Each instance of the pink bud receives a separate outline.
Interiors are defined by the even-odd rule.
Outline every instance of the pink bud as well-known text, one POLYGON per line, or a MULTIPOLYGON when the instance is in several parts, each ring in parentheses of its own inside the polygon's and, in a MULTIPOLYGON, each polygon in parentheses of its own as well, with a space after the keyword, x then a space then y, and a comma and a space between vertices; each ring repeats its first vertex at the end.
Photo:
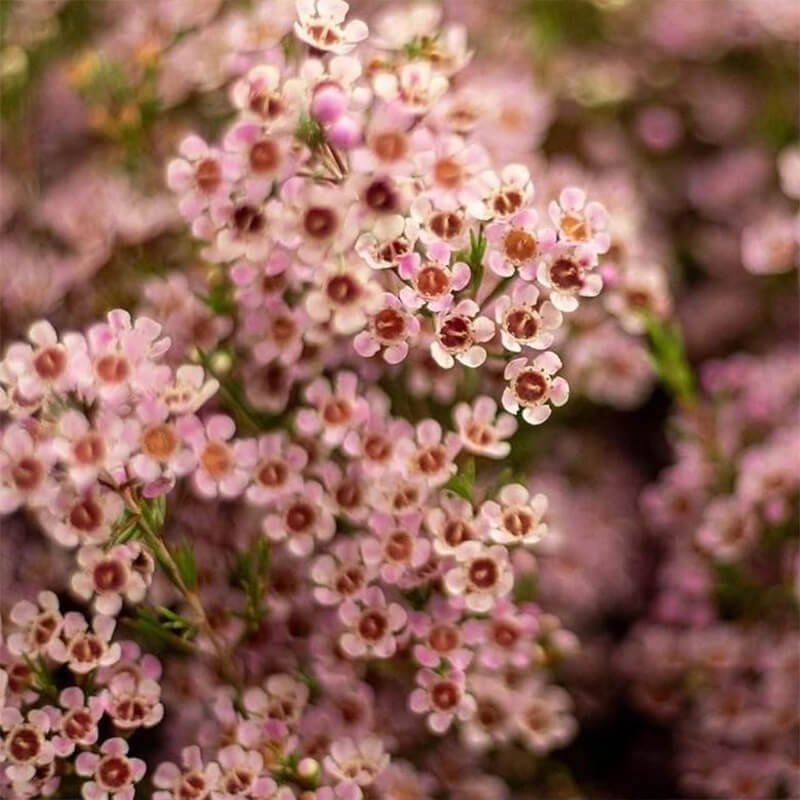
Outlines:
POLYGON ((342 115, 327 131, 328 139, 336 146, 344 149, 348 149, 353 147, 361 141, 361 126, 355 119, 346 115, 342 115))
POLYGON ((347 105, 347 98, 345 94, 339 86, 329 84, 321 87, 316 91, 311 103, 311 113, 318 121, 325 125, 333 124, 341 117, 345 110, 347 105))

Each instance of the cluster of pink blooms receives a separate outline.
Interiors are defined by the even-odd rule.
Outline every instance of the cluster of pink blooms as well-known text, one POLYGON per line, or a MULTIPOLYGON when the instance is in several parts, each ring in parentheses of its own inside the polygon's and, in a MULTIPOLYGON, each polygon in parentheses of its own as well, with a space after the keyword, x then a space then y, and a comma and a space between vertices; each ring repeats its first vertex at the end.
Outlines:
POLYGON ((779 352, 767 358, 740 356, 709 364, 703 374, 710 405, 678 420, 684 433, 676 448, 677 460, 644 495, 645 508, 655 532, 664 536, 668 553, 657 576, 657 587, 648 618, 638 623, 622 655, 623 668, 634 680, 634 696, 646 711, 677 723, 681 779, 687 793, 729 798, 793 797, 800 791, 798 689, 800 643, 795 604, 798 571, 797 512, 800 495, 800 427, 796 413, 800 394, 800 370, 795 353, 779 352))

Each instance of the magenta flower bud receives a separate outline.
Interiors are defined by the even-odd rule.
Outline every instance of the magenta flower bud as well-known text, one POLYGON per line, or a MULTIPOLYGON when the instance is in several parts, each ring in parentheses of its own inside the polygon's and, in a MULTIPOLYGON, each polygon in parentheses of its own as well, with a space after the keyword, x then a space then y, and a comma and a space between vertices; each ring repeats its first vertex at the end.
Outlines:
POLYGON ((360 124, 353 118, 344 114, 327 130, 328 138, 331 143, 338 147, 345 149, 350 149, 359 143, 361 139, 362 133, 360 124))
POLYGON ((321 124, 328 125, 334 123, 341 117, 347 106, 347 97, 340 87, 332 84, 321 86, 315 93, 311 103, 311 113, 321 124))

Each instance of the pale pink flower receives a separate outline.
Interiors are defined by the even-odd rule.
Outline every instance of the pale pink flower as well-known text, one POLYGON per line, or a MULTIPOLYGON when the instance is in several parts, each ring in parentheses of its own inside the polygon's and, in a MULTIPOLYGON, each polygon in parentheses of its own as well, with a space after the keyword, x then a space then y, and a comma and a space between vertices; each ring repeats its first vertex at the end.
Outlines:
POLYGON ((354 148, 349 154, 351 167, 355 173, 369 176, 376 174, 404 177, 412 173, 413 165, 412 158, 413 152, 409 130, 414 120, 413 115, 401 108, 397 103, 379 104, 373 111, 364 131, 364 146, 354 148))
POLYGON ((502 277, 509 277, 517 271, 525 277, 532 273, 533 266, 540 255, 552 248, 555 242, 555 232, 550 228, 543 227, 537 228, 538 213, 530 207, 523 207, 508 218, 491 222, 487 226, 485 232, 487 243, 486 263, 492 272, 502 277))
POLYGON ((51 646, 58 640, 65 620, 60 612, 58 597, 52 591, 41 591, 37 596, 37 604, 24 600, 19 601, 11 608, 10 619, 14 626, 19 629, 9 634, 7 638, 8 649, 14 655, 20 656, 24 654, 34 657, 48 653, 51 646))
POLYGON ((115 620, 107 616, 97 615, 93 618, 91 628, 83 615, 77 612, 70 612, 65 615, 60 638, 51 641, 47 653, 56 661, 67 664, 72 672, 82 675, 102 667, 111 666, 119 660, 121 653, 120 644, 110 642, 116 625, 115 620))
POLYGON ((515 694, 513 709, 514 719, 517 732, 528 746, 536 753, 545 753, 568 742, 574 734, 577 726, 575 720, 570 713, 572 704, 569 696, 565 690, 555 686, 547 686, 536 680, 522 686, 515 694))
POLYGON ((416 310, 426 306, 432 311, 439 312, 447 310, 453 303, 452 295, 468 285, 471 275, 470 267, 465 263, 459 261, 448 267, 450 256, 450 249, 441 242, 430 245, 427 249, 429 259, 425 260, 416 252, 400 257, 399 275, 412 285, 401 288, 398 296, 408 308, 416 310))
POLYGON ((246 496, 248 501, 257 505, 266 505, 283 495, 298 492, 302 485, 302 472, 308 461, 308 455, 305 449, 291 442, 285 433, 278 432, 262 435, 257 442, 257 453, 258 459, 252 471, 251 485, 247 488, 246 496))
POLYGON ((234 83, 230 94, 233 105, 242 112, 243 119, 260 119, 270 131, 288 131, 294 129, 300 109, 293 105, 285 95, 285 89, 280 68, 273 64, 259 64, 251 69, 245 76, 234 83))
POLYGON ((383 296, 383 306, 368 318, 367 329, 359 333, 353 340, 354 348, 359 355, 368 358, 379 352, 386 363, 392 365, 397 364, 404 360, 409 350, 409 340, 413 341, 420 332, 420 323, 417 318, 404 309, 403 305, 396 295, 386 292, 383 296))
POLYGON ((429 613, 415 611, 410 617, 409 628, 417 642, 413 648, 413 654, 416 661, 424 667, 436 670, 443 661, 460 670, 465 670, 472 660, 473 652, 465 643, 463 634, 462 611, 442 597, 436 597, 430 604, 429 613))
POLYGON ((195 135, 190 135, 183 140, 179 146, 180 158, 172 159, 167 166, 166 178, 168 187, 180 196, 179 209, 184 218, 192 222, 216 199, 225 195, 231 186, 233 175, 231 168, 218 149, 209 147, 201 138, 195 135))
POLYGON ((315 559, 311 568, 310 575, 315 585, 313 592, 316 600, 323 605, 337 605, 347 599, 357 599, 361 597, 375 574, 375 570, 367 565, 357 542, 351 539, 337 539, 332 548, 326 553, 315 559))
POLYGON ((498 416, 498 407, 494 398, 484 395, 475 399, 472 406, 466 403, 458 403, 453 412, 453 418, 462 444, 469 452, 491 458, 504 458, 509 454, 511 446, 507 439, 516 432, 518 425, 516 419, 511 415, 502 413, 498 416))
POLYGON ((4 735, 0 743, 0 757, 5 763, 5 775, 20 792, 22 797, 43 797, 55 788, 51 779, 54 773, 53 764, 55 756, 53 744, 47 737, 51 732, 52 722, 50 717, 44 709, 32 709, 24 716, 17 708, 6 706, 0 712, 0 727, 4 735))
POLYGON ((736 561, 751 549, 758 539, 759 529, 755 518, 750 510, 736 498, 732 497, 714 499, 706 508, 702 522, 695 534, 696 543, 714 558, 723 561, 736 561))
POLYGON ((475 711, 468 720, 463 721, 460 729, 461 737, 467 746, 474 750, 485 751, 491 747, 501 745, 510 740, 514 733, 512 711, 515 697, 504 681, 494 675, 478 674, 469 674, 468 679, 468 689, 475 702, 475 711))
POLYGON ((93 607, 99 613, 115 617, 122 607, 123 599, 134 605, 143 600, 154 573, 154 562, 148 551, 143 551, 138 541, 117 545, 106 551, 91 545, 82 547, 78 553, 77 560, 80 570, 73 574, 70 585, 77 596, 87 601, 93 598, 93 607))
POLYGON ((797 268, 800 261, 800 218, 787 211, 778 210, 767 214, 744 229, 742 233, 742 263, 747 271, 756 275, 778 274, 797 268))
POLYGON ((433 538, 434 551, 441 556, 454 555, 457 549, 463 542, 479 539, 479 532, 472 505, 465 499, 455 494, 443 493, 440 498, 438 506, 430 509, 426 512, 425 519, 426 526, 433 538))
POLYGON ((551 201, 548 207, 549 217, 558 230, 560 239, 586 245, 597 254, 602 254, 608 251, 610 244, 610 237, 607 231, 608 223, 608 215, 604 207, 596 201, 586 202, 586 191, 576 187, 567 187, 560 193, 558 201, 551 201))
POLYGON ((308 481, 303 486, 301 491, 283 498, 279 501, 274 513, 269 514, 263 519, 262 528, 265 534, 271 541, 285 542, 289 552, 295 557, 306 557, 313 551, 317 542, 326 542, 334 536, 336 526, 327 495, 320 484, 314 481, 308 481))
POLYGON ((231 744, 219 750, 217 759, 222 771, 215 788, 211 793, 212 800, 240 800, 244 798, 251 800, 270 798, 274 795, 276 786, 274 781, 264 773, 264 763, 262 755, 255 750, 246 749, 237 744, 231 744))
POLYGON ((294 26, 295 35, 315 49, 338 54, 348 53, 355 48, 357 44, 368 37, 368 27, 362 20, 354 20, 344 23, 350 6, 343 0, 297 0, 296 5, 298 18, 294 26))
MULTIPOLYGON (((436 244, 445 244, 450 251, 464 250, 470 246, 470 232, 474 230, 469 223, 463 210, 457 207, 444 209, 437 207, 428 195, 420 195, 413 200, 410 206, 411 222, 418 233, 419 238, 428 248, 436 244)), ((431 256, 438 259, 438 256, 431 256)), ((442 259, 446 262, 447 258, 442 259)))
POLYGON ((387 602, 382 591, 376 587, 370 587, 357 602, 348 598, 339 608, 339 617, 347 628, 340 638, 340 644, 344 653, 353 658, 391 658, 397 650, 397 637, 405 627, 407 622, 407 613, 400 604, 387 602))
POLYGON ((329 753, 324 759, 324 767, 327 773, 337 780, 344 782, 352 781, 359 786, 370 786, 389 764, 389 756, 384 751, 384 746, 376 736, 368 736, 357 742, 349 738, 338 739, 331 744, 329 753))
POLYGON ((342 444, 343 450, 349 457, 357 460, 366 476, 373 478, 383 475, 394 462, 397 444, 405 437, 412 435, 413 429, 409 422, 401 418, 386 418, 385 412, 376 411, 376 404, 371 401, 369 418, 364 426, 348 433, 342 444))
POLYGON ((90 490, 80 493, 71 488, 64 487, 49 507, 40 509, 38 513, 40 524, 54 540, 64 547, 73 547, 79 543, 103 544, 109 539, 114 525, 123 510, 123 500, 117 492, 98 485, 90 490))
POLYGON ((508 595, 513 587, 514 579, 506 548, 499 545, 487 546, 478 541, 465 541, 455 549, 456 564, 445 574, 444 583, 448 593, 455 598, 462 598, 467 608, 473 612, 488 612, 498 600, 508 595))
POLYGON ((464 673, 452 668, 444 676, 429 669, 423 669, 417 672, 416 682, 419 688, 412 691, 409 700, 409 706, 415 713, 426 714, 428 727, 437 735, 442 735, 448 730, 455 719, 462 721, 469 719, 475 712, 476 707, 474 698, 466 691, 466 682, 464 673))
POLYGON ((479 316, 480 308, 473 300, 466 299, 461 301, 453 307, 437 316, 435 338, 430 347, 431 355, 439 366, 446 369, 452 368, 456 361, 468 367, 478 367, 485 362, 487 354, 482 344, 492 339, 495 333, 495 325, 488 317, 479 316))
POLYGON ((537 636, 539 632, 538 616, 535 607, 529 604, 519 606, 507 598, 497 603, 490 613, 487 619, 467 621, 464 626, 464 637, 466 642, 476 648, 477 654, 476 659, 481 666, 493 672, 501 671, 507 665, 519 670, 529 669, 538 652, 537 636))
POLYGON ((333 387, 325 378, 320 378, 311 383, 306 390, 304 399, 315 407, 302 409, 297 413, 296 422, 298 431, 305 436, 321 435, 322 439, 328 446, 339 445, 350 431, 363 425, 369 415, 369 404, 363 396, 358 396, 358 377, 353 372, 338 372, 333 387))
POLYGON ((665 271, 660 266, 643 267, 638 266, 627 270, 603 297, 608 311, 618 318, 623 329, 633 335, 642 335, 646 330, 646 315, 651 315, 658 319, 665 319, 671 311, 671 299, 665 271))
POLYGON ((159 397, 167 406, 170 412, 175 415, 181 415, 195 412, 211 398, 217 391, 220 383, 214 378, 208 378, 203 368, 196 365, 184 364, 178 367, 171 379, 159 388, 159 397))
POLYGON ((378 72, 373 79, 373 87, 377 96, 388 103, 397 103, 403 110, 413 114, 424 114, 447 90, 449 83, 448 78, 435 70, 429 61, 418 59, 400 65, 394 72, 383 70, 378 72))
POLYGON ((213 762, 207 764, 203 761, 199 747, 192 745, 181 750, 181 768, 170 762, 160 763, 153 776, 153 784, 156 790, 153 794, 153 800, 201 800, 209 795, 217 786, 221 773, 220 766, 213 762))
POLYGON ((219 495, 226 498, 236 497, 242 493, 249 482, 251 470, 257 459, 257 446, 255 440, 247 439, 232 441, 235 431, 235 425, 232 419, 224 415, 212 415, 204 424, 195 416, 182 417, 177 424, 177 429, 182 437, 192 448, 197 459, 197 467, 192 474, 193 485, 203 497, 215 497, 219 495))
POLYGON ((53 741, 53 746, 57 755, 62 758, 71 755, 78 746, 85 747, 90 747, 97 742, 99 734, 98 724, 104 712, 101 699, 96 696, 85 696, 83 691, 78 686, 72 686, 63 690, 59 696, 59 705, 63 710, 59 718, 56 732, 53 741))
POLYGON ((161 701, 161 687, 158 681, 145 676, 136 676, 130 672, 120 671, 109 680, 106 688, 101 695, 104 710, 117 728, 124 731, 132 731, 143 727, 148 728, 155 726, 163 719, 164 707, 161 701))
POLYGON ((0 514, 10 514, 24 504, 34 508, 47 507, 52 504, 57 494, 58 488, 50 473, 56 459, 56 453, 51 441, 46 438, 37 436, 18 423, 12 423, 0 432, 0 514))
POLYGON ((412 252, 418 236, 418 226, 415 221, 397 214, 390 214, 381 217, 365 232, 360 235, 355 244, 355 251, 365 263, 375 270, 396 269, 400 266, 400 259, 412 252))
POLYGON ((544 520, 548 507, 547 497, 542 494, 531 495, 528 489, 520 484, 508 484, 503 487, 498 496, 498 502, 489 499, 483 503, 480 510, 480 517, 487 530, 490 539, 500 544, 509 545, 518 544, 533 545, 546 535, 548 527, 544 520))
POLYGON ((470 182, 466 189, 467 206, 470 216, 485 221, 512 217, 533 201, 534 189, 528 168, 521 164, 512 163, 503 167, 499 173, 490 169, 479 173, 470 182))
POLYGON ((507 350, 516 353, 520 352, 524 346, 540 350, 547 349, 553 343, 555 331, 561 326, 563 319, 561 312, 556 309, 552 303, 542 297, 534 284, 523 284, 516 287, 510 295, 503 295, 495 302, 495 318, 503 346, 507 350))
POLYGON ((526 358, 513 359, 505 368, 504 377, 509 383, 502 396, 502 405, 508 412, 515 414, 522 410, 523 419, 532 425, 540 424, 549 418, 551 411, 549 403, 559 407, 567 402, 569 394, 569 386, 564 378, 554 376, 561 366, 561 360, 553 352, 545 352, 538 356, 531 362, 526 358))
POLYGON ((417 423, 414 440, 406 438, 398 443, 396 450, 398 464, 406 476, 414 480, 420 480, 432 487, 442 486, 456 471, 455 458, 461 448, 461 442, 456 434, 450 432, 444 433, 440 424, 431 418, 417 423))
POLYGON ((550 290, 549 299, 554 307, 564 313, 575 311, 579 305, 578 297, 595 297, 600 293, 603 283, 601 275, 593 270, 597 263, 596 254, 584 245, 559 242, 539 260, 537 268, 522 275, 527 280, 533 280, 534 274, 539 284, 550 290))
POLYGON ((360 551, 367 566, 377 571, 383 581, 388 584, 399 584, 407 572, 419 569, 428 562, 431 552, 430 541, 420 534, 421 515, 417 513, 396 517, 383 513, 376 512, 370 517, 369 528, 377 536, 363 538, 360 551))
POLYGON ((75 764, 76 772, 83 777, 92 778, 82 784, 82 797, 87 800, 134 800, 135 786, 142 778, 146 771, 146 763, 139 758, 128 758, 129 745, 123 738, 112 738, 102 743, 99 753, 84 751, 77 758, 75 764))

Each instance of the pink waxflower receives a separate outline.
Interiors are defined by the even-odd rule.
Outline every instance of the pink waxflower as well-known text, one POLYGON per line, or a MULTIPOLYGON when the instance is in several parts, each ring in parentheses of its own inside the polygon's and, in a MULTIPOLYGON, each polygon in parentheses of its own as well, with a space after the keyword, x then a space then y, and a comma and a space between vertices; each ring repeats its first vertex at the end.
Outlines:
POLYGON ((87 601, 94 597, 93 606, 98 613, 114 617, 119 613, 124 599, 133 604, 140 603, 144 598, 153 576, 155 566, 152 558, 137 541, 114 546, 106 551, 94 546, 84 546, 79 550, 77 559, 80 570, 72 576, 70 586, 77 596, 87 601))
POLYGON ((447 90, 449 82, 445 76, 435 70, 428 60, 414 60, 403 64, 394 71, 380 70, 373 79, 373 88, 377 96, 387 103, 397 103, 405 112, 421 115, 428 111, 431 107, 447 90))
POLYGON ((108 313, 107 322, 94 324, 87 333, 94 380, 90 394, 97 394, 102 402, 116 407, 130 399, 131 395, 157 390, 167 382, 170 371, 168 367, 155 364, 169 350, 170 338, 161 337, 161 325, 147 317, 140 317, 133 321, 127 310, 115 309, 108 313))
POLYGON ((503 167, 499 174, 493 170, 486 170, 473 177, 466 190, 468 211, 471 216, 480 220, 506 219, 515 215, 532 201, 534 194, 534 189, 528 168, 521 164, 512 163, 503 167))
POLYGON ((335 532, 336 524, 330 508, 330 500, 320 484, 315 481, 307 481, 297 493, 286 496, 279 501, 275 512, 268 514, 263 520, 262 529, 269 540, 279 542, 285 542, 289 552, 295 557, 305 557, 311 554, 317 542, 325 542, 331 539, 335 532))
POLYGON ((181 436, 191 447, 197 459, 197 467, 192 475, 193 484, 198 493, 205 497, 215 497, 219 495, 228 498, 239 496, 250 481, 250 472, 257 459, 257 446, 255 440, 247 439, 232 441, 235 431, 235 425, 232 419, 224 415, 212 415, 204 424, 195 416, 187 416, 179 420, 176 427, 181 436))
POLYGON ((514 415, 522 409, 522 418, 530 424, 537 425, 548 419, 551 413, 549 402, 558 407, 566 403, 569 395, 569 387, 565 379, 553 376, 561 366, 561 360, 553 352, 546 352, 536 357, 531 363, 527 358, 514 359, 505 367, 504 376, 509 383, 502 396, 503 407, 514 415))
POLYGON ((235 743, 222 748, 218 753, 217 759, 222 771, 215 788, 211 793, 212 800, 260 800, 273 797, 276 789, 276 784, 268 775, 264 775, 264 763, 262 755, 255 750, 246 749, 235 743))
POLYGON ((537 678, 521 687, 514 697, 514 719, 517 732, 528 746, 536 753, 545 753, 564 744, 573 737, 576 727, 576 722, 569 712, 572 704, 568 693, 559 687, 544 685, 537 678))
POLYGON ((213 762, 207 764, 203 761, 199 746, 190 746, 181 750, 181 767, 171 762, 160 763, 153 776, 153 784, 156 790, 153 794, 152 800, 200 800, 209 796, 217 787, 221 773, 219 765, 213 762))
POLYGON ((361 20, 352 20, 344 24, 349 8, 348 3, 343 0, 297 0, 296 5, 298 18, 294 26, 295 35, 315 49, 344 55, 354 49, 358 43, 368 37, 368 26, 361 20))
POLYGON ((257 505, 266 505, 283 495, 298 492, 302 485, 302 472, 308 461, 308 454, 301 446, 291 443, 285 433, 278 432, 262 435, 257 441, 257 460, 252 471, 251 485, 247 488, 246 496, 248 501, 257 505))
POLYGON ((370 517, 369 526, 375 537, 367 537, 362 540, 361 551, 365 564, 379 573, 381 580, 388 584, 399 584, 407 572, 419 569, 428 562, 431 552, 430 541, 420 534, 421 514, 406 514, 399 518, 383 513, 375 513, 370 517))
POLYGON ((499 671, 507 665, 520 670, 529 668, 537 655, 539 624, 535 607, 529 604, 520 607, 508 599, 503 599, 494 606, 486 620, 469 620, 464 626, 464 637, 466 642, 476 648, 477 653, 476 658, 480 665, 493 672, 499 671))
POLYGON ((398 463, 406 476, 414 480, 424 481, 428 486, 437 487, 445 483, 457 470, 455 458, 461 448, 461 442, 456 434, 450 432, 444 433, 439 423, 431 419, 426 419, 417 424, 415 431, 415 440, 405 439, 399 442, 396 449, 398 463))
POLYGON ((343 335, 353 334, 363 329, 372 315, 376 314, 382 306, 383 294, 370 268, 358 260, 350 261, 343 260, 318 269, 315 278, 316 286, 310 290, 306 296, 304 308, 308 315, 314 322, 322 324, 329 322, 336 333, 343 335))
POLYGON ((7 705, 0 712, 0 729, 4 735, 0 743, 0 757, 5 763, 4 772, 16 791, 23 797, 42 797, 50 794, 58 784, 58 779, 55 775, 54 764, 55 755, 52 741, 47 738, 51 732, 52 719, 45 709, 32 709, 25 715, 16 708, 7 705))
POLYGON ((480 538, 472 504, 463 498, 454 494, 444 493, 440 498, 438 506, 428 510, 425 517, 425 524, 433 539, 433 549, 439 556, 453 555, 462 543, 480 538))
POLYGON ((82 786, 82 797, 86 800, 134 800, 135 786, 143 777, 146 771, 146 763, 139 758, 128 758, 129 745, 123 738, 113 738, 107 740, 101 745, 99 753, 83 751, 77 758, 75 763, 76 773, 88 779, 82 786))
POLYGON ((759 532, 757 522, 751 511, 736 498, 727 497, 714 500, 707 506, 702 522, 695 535, 696 543, 714 558, 723 561, 734 561, 739 559, 753 547, 757 540, 759 532))
POLYGON ((429 613, 417 612, 411 615, 409 627, 417 643, 413 648, 414 658, 421 666, 437 670, 442 662, 464 671, 473 659, 473 652, 465 643, 463 632, 462 618, 463 612, 445 599, 437 596, 430 605, 429 613))
POLYGON ((217 198, 224 196, 230 187, 234 176, 232 168, 233 162, 229 163, 216 148, 209 147, 199 136, 190 135, 179 144, 179 152, 182 157, 171 160, 167 166, 166 178, 168 187, 180 196, 178 207, 184 218, 192 222, 217 198))
POLYGON ((103 544, 111 537, 112 529, 124 508, 124 501, 116 491, 98 485, 85 492, 77 492, 71 487, 64 486, 50 507, 39 509, 38 514, 39 522, 51 537, 62 546, 70 548, 80 543, 103 544))
POLYGON ((132 731, 142 727, 148 728, 156 725, 163 719, 164 707, 161 701, 161 687, 158 681, 144 675, 138 676, 128 671, 120 671, 111 678, 101 696, 104 711, 113 722, 116 728, 125 731, 132 731))
POLYGON ((61 663, 66 663, 71 671, 80 675, 86 674, 101 667, 111 666, 119 660, 121 653, 120 644, 110 642, 116 625, 114 618, 97 614, 92 620, 91 629, 84 615, 77 612, 70 612, 65 615, 60 638, 52 641, 48 647, 48 654, 55 660, 61 663))
POLYGON ((506 548, 500 545, 487 546, 478 541, 465 541, 455 549, 456 564, 445 575, 445 586, 449 594, 456 598, 463 598, 464 603, 469 610, 477 612, 488 612, 497 601, 510 593, 514 580, 506 548))
POLYGON ((597 254, 607 253, 610 245, 610 237, 607 232, 608 215, 604 207, 599 203, 594 201, 586 203, 586 191, 576 187, 567 187, 560 193, 558 201, 552 201, 547 208, 551 220, 558 230, 559 238, 568 241, 586 245, 597 254))
POLYGON ((370 587, 359 601, 348 599, 339 607, 339 617, 347 628, 340 638, 340 644, 343 651, 352 658, 391 658, 397 650, 397 638, 407 624, 407 613, 400 604, 387 602, 383 593, 378 587, 370 587))
POLYGON ((280 68, 274 64, 259 64, 248 71, 246 75, 234 83, 230 95, 233 105, 240 110, 245 119, 257 119, 263 121, 271 131, 288 131, 295 127, 299 109, 295 108, 285 95, 285 86, 280 68))
MULTIPOLYGON (((419 195, 410 204, 411 223, 421 242, 428 248, 434 245, 446 245, 449 251, 459 251, 470 247, 470 233, 476 235, 462 208, 458 207, 441 209, 434 204, 431 198, 426 195, 419 195)), ((439 259, 439 256, 434 256, 428 252, 431 257, 439 259)))
POLYGON ((475 702, 475 713, 462 723, 460 731, 462 740, 472 749, 483 752, 494 746, 502 744, 510 740, 514 733, 512 710, 515 696, 503 680, 493 675, 479 673, 468 675, 468 689, 475 702))
POLYGON ((355 244, 355 250, 362 260, 374 270, 397 269, 400 264, 400 259, 413 251, 418 235, 418 226, 414 220, 405 218, 399 214, 390 214, 377 219, 370 228, 359 236, 355 244))
POLYGON ((364 397, 358 397, 358 378, 353 372, 341 372, 337 374, 333 387, 325 378, 320 378, 311 383, 305 391, 305 400, 315 407, 311 409, 302 409, 297 413, 296 423, 298 431, 305 436, 321 435, 322 440, 330 446, 340 444, 350 430, 361 426, 369 416, 369 405, 364 397))
POLYGON ((207 377, 202 367, 189 364, 184 364, 178 367, 171 379, 159 388, 159 396, 173 415, 181 415, 195 412, 208 400, 215 394, 219 387, 219 383, 216 379, 207 377))
POLYGON ((383 744, 376 736, 368 736, 357 742, 349 738, 338 739, 331 744, 329 752, 323 761, 326 772, 336 779, 343 782, 352 782, 359 786, 370 786, 389 764, 389 756, 385 753, 383 744))
POLYGON ((24 505, 34 508, 46 507, 52 504, 59 488, 51 476, 51 470, 55 463, 57 455, 51 441, 45 437, 36 435, 36 428, 29 430, 19 423, 12 423, 0 432, 0 514, 9 514, 24 505))
POLYGON ((441 368, 449 369, 453 367, 456 360, 468 367, 478 367, 484 363, 487 355, 486 350, 481 344, 491 340, 495 333, 495 325, 488 317, 478 316, 481 308, 472 300, 467 299, 461 301, 449 310, 442 313, 436 318, 435 338, 430 348, 432 357, 441 368))
POLYGON ((517 270, 524 277, 531 275, 537 258, 552 247, 555 242, 555 233, 549 228, 537 228, 538 214, 533 208, 524 207, 507 219, 491 222, 486 228, 487 251, 486 262, 489 268, 497 275, 504 277, 512 276, 517 270))
POLYGON ((347 434, 342 445, 344 451, 349 457, 357 460, 364 474, 372 478, 383 475, 395 461, 397 444, 405 437, 412 435, 413 429, 410 423, 401 418, 386 418, 385 412, 376 411, 375 404, 371 402, 369 416, 364 426, 347 434))
POLYGON ((409 352, 409 340, 413 341, 420 332, 420 321, 406 311, 397 296, 389 292, 383 294, 383 306, 377 310, 368 318, 367 329, 359 333, 353 340, 354 348, 359 355, 368 358, 379 352, 386 363, 392 365, 402 362, 409 352))
POLYGON ((454 408, 453 417, 462 445, 468 451, 475 454, 497 459, 506 457, 511 449, 510 443, 506 440, 516 432, 518 426, 515 418, 508 414, 502 413, 498 416, 498 406, 493 398, 484 395, 475 399, 472 406, 466 403, 460 403, 454 408))
POLYGON ((605 296, 605 307, 619 320, 622 327, 626 332, 635 335, 642 335, 646 329, 646 314, 661 319, 666 318, 671 310, 671 300, 664 270, 656 266, 642 268, 628 269, 605 296))
POLYGON ((429 669, 423 669, 417 672, 416 681, 419 687, 410 694, 409 706, 415 713, 426 714, 428 727, 437 735, 442 735, 448 730, 455 719, 462 720, 468 719, 475 713, 475 702, 473 697, 466 692, 466 682, 464 673, 452 668, 444 676, 429 669))
POLYGON ((89 371, 89 361, 86 341, 82 335, 67 332, 60 340, 53 326, 44 319, 31 324, 27 336, 29 343, 14 343, 10 345, 0 365, 0 384, 8 381, 18 395, 26 398, 30 401, 41 399, 52 393, 62 394, 85 385, 89 371))
POLYGON ((510 295, 503 295, 495 302, 495 318, 503 346, 508 351, 518 353, 525 346, 543 351, 552 345, 555 331, 562 325, 563 315, 546 299, 542 298, 536 286, 532 284, 524 284, 516 287, 510 295))
POLYGON ((195 236, 206 241, 213 242, 213 246, 206 249, 205 254, 208 259, 215 262, 227 262, 243 257, 253 262, 257 262, 267 257, 272 249, 274 240, 272 228, 276 225, 278 210, 277 201, 268 201, 265 205, 251 203, 238 192, 234 196, 215 201, 208 213, 195 221, 192 229, 195 236))
POLYGON ((349 539, 337 539, 332 548, 326 553, 316 558, 312 565, 310 575, 315 585, 313 592, 315 600, 324 605, 337 605, 347 599, 357 600, 362 596, 375 574, 375 568, 367 565, 361 548, 356 541, 349 539))
POLYGON ((101 699, 96 696, 85 696, 83 691, 77 686, 72 686, 63 690, 59 695, 59 704, 62 709, 53 741, 54 752, 61 758, 71 755, 77 747, 90 747, 97 742, 99 734, 98 726, 104 712, 101 699))
POLYGON ((364 484, 364 476, 359 463, 351 463, 342 469, 336 463, 328 462, 321 465, 319 472, 331 503, 332 510, 335 515, 355 524, 362 522, 367 518, 370 510, 368 500, 368 488, 364 484))
POLYGON ((440 242, 431 245, 426 249, 430 260, 423 260, 419 254, 414 252, 400 258, 399 275, 405 280, 410 282, 410 286, 405 286, 400 290, 399 297, 408 308, 417 310, 426 305, 431 311, 441 312, 450 308, 453 302, 453 293, 462 290, 469 282, 471 274, 468 264, 459 261, 448 267, 450 252, 448 246, 440 242))
POLYGON ((595 297, 600 293, 603 283, 601 275, 593 270, 597 262, 595 253, 585 245, 559 242, 540 259, 535 271, 526 272, 523 276, 528 280, 533 280, 534 274, 539 284, 550 290, 549 300, 557 310, 567 313, 577 310, 579 304, 578 297, 595 297))
POLYGON ((47 654, 52 646, 58 641, 64 622, 57 597, 52 591, 42 591, 37 596, 37 604, 24 600, 19 601, 12 606, 9 619, 19 630, 12 632, 7 638, 8 649, 14 655, 21 656, 23 653, 31 657, 47 654))
POLYGON ((520 484, 508 484, 503 487, 498 496, 498 502, 489 499, 483 503, 480 510, 480 517, 487 530, 490 539, 500 544, 507 545, 520 544, 533 545, 545 536, 548 528, 544 520, 548 507, 547 497, 542 494, 531 495, 528 489, 520 484))

